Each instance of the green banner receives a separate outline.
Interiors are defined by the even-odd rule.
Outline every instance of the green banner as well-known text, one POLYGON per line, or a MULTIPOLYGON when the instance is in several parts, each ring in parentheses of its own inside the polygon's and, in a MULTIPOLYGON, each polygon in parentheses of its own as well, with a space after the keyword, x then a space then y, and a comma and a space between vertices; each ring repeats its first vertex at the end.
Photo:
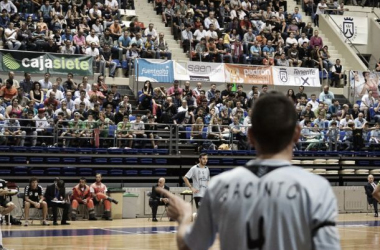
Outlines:
POLYGON ((38 52, 17 51, 5 50, 0 50, 0 71, 6 72, 7 71, 17 71, 43 74, 47 72, 53 74, 66 74, 70 72, 76 75, 86 76, 87 75, 93 75, 93 56, 57 54, 38 52))

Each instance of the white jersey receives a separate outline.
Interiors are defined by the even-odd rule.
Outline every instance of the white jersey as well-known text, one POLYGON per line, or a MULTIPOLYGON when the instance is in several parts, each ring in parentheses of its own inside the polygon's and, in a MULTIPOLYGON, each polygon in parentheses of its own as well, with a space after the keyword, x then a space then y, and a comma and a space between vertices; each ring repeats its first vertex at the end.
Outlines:
POLYGON ((198 217, 192 228, 188 230, 185 236, 186 245, 191 249, 203 250, 209 248, 212 244, 216 234, 219 233, 220 245, 221 250, 233 249, 246 250, 254 249, 267 250, 306 250, 319 249, 340 250, 339 238, 335 223, 337 212, 337 202, 329 183, 324 178, 308 172, 301 168, 292 166, 288 161, 272 160, 252 160, 247 165, 248 169, 238 168, 217 176, 211 181, 199 210, 198 217))
POLYGON ((196 197, 204 197, 208 184, 210 180, 210 172, 208 167, 206 165, 204 168, 200 168, 198 164, 194 166, 186 173, 185 177, 188 179, 192 179, 192 186, 196 189, 200 191, 192 196, 196 197))

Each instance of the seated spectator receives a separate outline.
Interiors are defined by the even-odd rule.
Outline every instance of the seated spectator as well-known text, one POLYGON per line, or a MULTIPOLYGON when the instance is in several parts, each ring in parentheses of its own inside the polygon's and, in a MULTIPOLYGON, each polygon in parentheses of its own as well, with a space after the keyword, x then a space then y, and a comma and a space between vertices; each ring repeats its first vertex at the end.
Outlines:
POLYGON ((158 59, 162 57, 166 57, 169 60, 171 60, 171 56, 172 56, 170 51, 169 50, 168 45, 164 38, 164 35, 161 31, 159 34, 158 40, 157 38, 154 44, 154 47, 156 51, 156 58, 158 59))
POLYGON ((125 74, 126 77, 129 77, 129 71, 132 69, 134 69, 134 59, 139 58, 140 58, 140 55, 138 50, 137 45, 136 43, 132 43, 131 48, 127 50, 126 57, 129 65, 127 70, 125 74))
POLYGON ((333 105, 332 104, 332 100, 335 98, 333 92, 329 91, 329 86, 327 85, 326 84, 323 88, 323 92, 320 93, 319 97, 319 101, 324 103, 328 105, 329 106, 333 105))
POLYGON ((17 89, 13 86, 13 80, 9 79, 7 79, 5 85, 6 86, 1 87, 0 90, 0 97, 2 97, 3 98, 5 102, 10 102, 13 98, 17 97, 18 93, 17 89))
POLYGON ((318 45, 317 45, 312 49, 311 53, 311 57, 314 62, 314 63, 318 65, 320 71, 321 70, 322 72, 323 68, 323 61, 321 56, 320 49, 318 45))
POLYGON ((85 38, 83 30, 80 29, 76 35, 74 35, 73 40, 73 45, 74 45, 76 50, 75 53, 78 54, 85 54, 87 46, 86 41, 86 36, 85 38))
POLYGON ((75 50, 76 50, 74 46, 72 46, 72 44, 70 40, 64 40, 64 46, 61 47, 61 53, 64 54, 75 54, 75 50))
MULTIPOLYGON (((86 34, 88 34, 94 32, 94 35, 96 35, 96 37, 101 36, 103 34, 104 30, 103 24, 101 23, 100 19, 96 19, 95 23, 92 24, 90 32, 85 30, 86 34)), ((84 16, 83 19, 83 26, 88 27, 87 20, 84 16)), ((87 43, 87 45, 88 47, 90 43, 87 43)), ((86 42, 88 37, 88 35, 86 38, 86 42)))
POLYGON ((299 51, 299 58, 302 62, 301 66, 303 67, 314 68, 315 62, 312 58, 311 50, 308 47, 308 46, 307 42, 303 42, 302 46, 298 49, 299 51))
POLYGON ((43 104, 44 96, 44 92, 41 88, 41 84, 38 82, 34 82, 33 86, 30 92, 30 99, 35 102, 35 105, 40 106, 38 105, 43 104))
POLYGON ((281 55, 280 59, 276 60, 276 65, 278 66, 289 67, 289 62, 286 58, 285 53, 284 51, 281 55))
POLYGON ((195 141, 198 147, 197 149, 197 153, 201 151, 201 148, 200 148, 202 144, 204 123, 202 117, 199 117, 196 119, 194 124, 192 124, 191 131, 191 135, 190 139, 195 141))
POLYGON ((191 31, 191 25, 186 25, 184 30, 181 32, 181 36, 183 51, 185 53, 189 53, 191 46, 193 42, 193 35, 191 31))
POLYGON ((288 51, 289 65, 293 67, 300 67, 302 65, 302 61, 299 59, 299 55, 298 44, 296 43, 292 45, 292 46, 288 51))
POLYGON ((255 41, 253 45, 250 48, 250 53, 251 63, 255 65, 259 65, 262 64, 263 57, 262 56, 261 44, 256 41, 255 41))
POLYGON ((206 43, 206 39, 204 38, 202 38, 200 42, 196 45, 195 49, 195 53, 193 57, 195 60, 199 59, 201 61, 209 61, 209 55, 206 43))
MULTIPOLYGON (((88 115, 85 102, 81 102, 80 104, 79 102, 79 107, 74 110, 73 114, 78 113, 80 116, 80 120, 85 121, 88 117, 88 115)), ((64 114, 61 115, 64 116, 64 114)))
POLYGON ((52 88, 47 91, 46 96, 49 97, 50 97, 50 93, 53 92, 54 92, 55 96, 55 100, 60 101, 65 98, 64 94, 63 93, 59 88, 59 87, 58 83, 54 83, 53 85, 52 83, 52 88))
MULTIPOLYGON (((114 20, 114 21, 109 28, 111 33, 111 35, 115 40, 119 38, 122 34, 122 30, 123 31, 121 27, 118 19, 114 20)), ((141 37, 141 34, 140 35, 141 37)))
POLYGON ((155 48, 154 43, 154 41, 152 39, 152 35, 150 34, 149 33, 145 40, 144 45, 144 50, 142 52, 142 58, 153 58, 153 60, 156 56, 155 48))
POLYGON ((94 205, 94 204, 90 190, 90 188, 86 183, 86 178, 82 177, 80 179, 80 183, 75 186, 72 191, 71 202, 71 220, 75 222, 77 214, 77 209, 79 205, 80 204, 84 204, 88 210, 89 216, 89 220, 97 220, 95 216, 94 205))
MULTIPOLYGON (((104 72, 103 73, 102 75, 105 75, 105 67, 109 67, 109 77, 110 77, 114 78, 117 64, 116 62, 112 61, 112 54, 110 46, 107 44, 105 44, 104 47, 103 51, 101 52, 100 57, 101 62, 103 62, 104 68, 103 68, 100 70, 104 72)), ((102 66, 102 63, 101 64, 102 66)))
MULTIPOLYGON (((6 215, 10 216, 12 211, 16 208, 16 207, 13 202, 9 201, 6 200, 6 194, 8 194, 10 190, 8 188, 5 180, 1 179, 0 180, 0 207, 2 211, 1 210, 1 215, 6 215)), ((5 249, 1 244, 0 246, 1 248, 5 249)), ((0 243, 2 243, 1 241, 0 243)))
POLYGON ((6 28, 8 28, 10 21, 10 17, 7 10, 6 9, 2 9, 2 15, 0 17, 0 36, 3 37, 3 33, 6 28))
POLYGON ((68 119, 69 120, 70 120, 72 112, 68 107, 67 102, 67 100, 65 99, 61 101, 61 105, 59 109, 55 110, 55 112, 54 112, 56 116, 60 113, 63 113, 64 118, 68 119))
POLYGON ((331 68, 333 65, 330 60, 329 61, 330 55, 328 50, 328 46, 324 46, 322 50, 318 51, 320 52, 320 57, 322 60, 323 66, 326 70, 330 72, 331 68))
POLYGON ((340 80, 343 79, 344 79, 344 85, 348 84, 347 83, 347 77, 344 70, 342 64, 341 66, 340 62, 341 64, 340 59, 336 59, 336 64, 332 66, 331 70, 332 72, 332 77, 331 86, 334 87, 339 87, 340 85, 340 80))
POLYGON ((24 225, 27 226, 29 225, 29 209, 31 208, 42 209, 42 213, 43 219, 42 225, 49 225, 48 221, 47 220, 48 208, 47 203, 48 202, 44 201, 43 191, 42 187, 38 184, 38 179, 34 177, 32 177, 29 182, 29 185, 25 187, 24 193, 25 193, 24 199, 24 203, 25 221, 24 225))
POLYGON ((169 202, 169 199, 164 196, 156 191, 156 189, 160 189, 161 188, 165 189, 169 191, 171 189, 166 185, 165 184, 165 179, 163 178, 159 178, 158 183, 158 184, 153 186, 152 189, 152 191, 149 200, 149 205, 152 209, 152 220, 153 222, 157 222, 158 221, 156 217, 157 213, 158 206, 168 206, 169 202))
POLYGON ((100 41, 98 36, 100 35, 96 35, 96 33, 94 29, 92 29, 90 33, 86 38, 86 42, 87 46, 86 53, 86 55, 88 50, 89 52, 89 49, 92 45, 95 48, 99 48, 100 46, 100 41))
POLYGON ((21 46, 21 42, 17 40, 17 34, 19 30, 19 28, 15 28, 14 25, 15 24, 11 22, 10 24, 9 22, 9 27, 5 29, 4 33, 5 35, 5 39, 7 47, 10 50, 18 50, 21 46))
POLYGON ((19 122, 17 118, 17 113, 11 113, 10 118, 5 120, 5 121, 2 128, 2 134, 6 137, 6 141, 16 146, 18 146, 20 145, 22 130, 21 132, 21 127, 19 122))
POLYGON ((162 14, 162 18, 165 24, 165 27, 168 27, 169 20, 170 21, 172 22, 174 15, 174 10, 172 9, 172 5, 169 3, 168 2, 162 14))
POLYGON ((105 61, 101 60, 101 56, 100 55, 99 50, 94 42, 92 42, 90 47, 86 49, 86 55, 94 57, 93 64, 94 62, 93 66, 97 67, 97 71, 102 74, 104 75, 105 71, 105 61))
MULTIPOLYGON (((126 110, 124 106, 120 106, 119 112, 123 117, 122 121, 118 122, 117 125, 116 137, 118 138, 118 146, 121 148, 124 143, 123 144, 123 140, 125 140, 129 141, 128 145, 132 145, 131 144, 133 137, 132 133, 131 132, 131 126, 128 115, 124 114, 123 110, 126 110), (121 112, 120 109, 121 109, 122 109, 121 112)), ((116 113, 115 117, 117 115, 116 113)))
POLYGON ((246 64, 246 56, 244 53, 244 49, 242 43, 238 40, 237 40, 232 44, 231 48, 232 52, 232 56, 234 63, 237 63, 246 64))
POLYGON ((313 35, 310 39, 310 47, 313 48, 316 46, 320 46, 318 47, 321 48, 323 47, 323 41, 321 37, 319 37, 319 31, 317 30, 314 31, 314 37, 313 35))
POLYGON ((375 99, 373 96, 373 91, 369 90, 367 94, 364 94, 361 100, 360 109, 364 114, 366 120, 371 120, 369 114, 369 110, 375 106, 375 99))
POLYGON ((45 107, 49 106, 50 104, 53 105, 53 109, 56 110, 59 105, 59 103, 56 99, 56 95, 54 91, 50 91, 49 93, 49 97, 45 99, 44 104, 45 107))

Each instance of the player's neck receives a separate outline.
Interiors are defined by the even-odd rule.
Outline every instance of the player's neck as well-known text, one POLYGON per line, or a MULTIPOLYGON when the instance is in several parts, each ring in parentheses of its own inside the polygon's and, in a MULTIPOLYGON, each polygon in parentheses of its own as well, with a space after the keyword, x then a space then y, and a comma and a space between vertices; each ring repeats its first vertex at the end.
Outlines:
POLYGON ((281 151, 277 153, 271 154, 265 154, 258 152, 258 157, 256 158, 263 160, 267 159, 276 160, 282 160, 289 161, 289 163, 292 159, 293 152, 293 148, 292 146, 288 146, 288 147, 281 151))

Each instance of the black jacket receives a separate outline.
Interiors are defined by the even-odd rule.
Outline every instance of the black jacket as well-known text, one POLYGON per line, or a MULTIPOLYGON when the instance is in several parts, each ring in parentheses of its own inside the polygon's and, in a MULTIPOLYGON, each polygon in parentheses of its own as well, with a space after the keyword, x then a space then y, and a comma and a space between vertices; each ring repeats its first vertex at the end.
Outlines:
POLYGON ((373 198, 372 194, 374 190, 373 186, 369 183, 368 183, 364 186, 367 197, 367 199, 371 199, 373 198))
MULTIPOLYGON (((45 197, 46 202, 50 202, 55 198, 55 194, 56 190, 55 184, 54 184, 47 186, 44 197, 45 197)), ((58 200, 64 200, 65 198, 65 188, 63 188, 59 190, 59 196, 58 200)))
MULTIPOLYGON (((165 198, 165 196, 161 194, 159 194, 156 190, 156 189, 158 186, 157 184, 152 187, 152 192, 150 198, 151 200, 155 200, 160 201, 160 198, 165 198)), ((168 186, 164 185, 164 189, 168 190, 169 192, 170 188, 168 186)))

